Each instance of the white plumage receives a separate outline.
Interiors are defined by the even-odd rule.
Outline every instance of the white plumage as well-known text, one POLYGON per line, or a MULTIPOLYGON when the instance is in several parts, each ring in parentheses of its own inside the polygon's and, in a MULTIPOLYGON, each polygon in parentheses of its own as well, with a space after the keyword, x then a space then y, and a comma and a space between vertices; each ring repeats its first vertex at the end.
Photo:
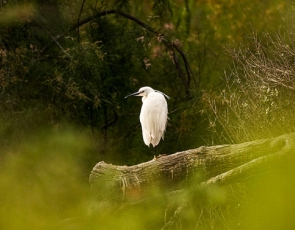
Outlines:
POLYGON ((142 96, 142 106, 140 116, 140 120, 141 124, 144 143, 149 147, 151 143, 155 148, 159 143, 161 138, 165 139, 164 138, 164 133, 166 128, 168 116, 168 108, 167 103, 165 97, 170 98, 162 92, 152 89, 151 87, 141 87, 138 92, 129 95, 124 98, 131 96, 142 96))

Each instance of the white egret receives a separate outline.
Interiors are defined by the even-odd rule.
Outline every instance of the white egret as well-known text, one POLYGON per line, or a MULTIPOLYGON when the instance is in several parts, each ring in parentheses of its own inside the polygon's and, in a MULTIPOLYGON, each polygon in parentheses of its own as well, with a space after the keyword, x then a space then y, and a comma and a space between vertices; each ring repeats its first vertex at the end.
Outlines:
POLYGON ((168 108, 167 103, 165 97, 169 99, 170 97, 163 93, 159 91, 155 90, 150 87, 146 86, 139 89, 139 91, 135 93, 129 95, 124 98, 131 96, 142 96, 142 106, 140 115, 140 119, 142 130, 142 134, 144 142, 147 146, 153 145, 154 149, 154 158, 156 158, 156 147, 159 143, 161 138, 164 139, 164 133, 166 128, 168 116, 168 108))

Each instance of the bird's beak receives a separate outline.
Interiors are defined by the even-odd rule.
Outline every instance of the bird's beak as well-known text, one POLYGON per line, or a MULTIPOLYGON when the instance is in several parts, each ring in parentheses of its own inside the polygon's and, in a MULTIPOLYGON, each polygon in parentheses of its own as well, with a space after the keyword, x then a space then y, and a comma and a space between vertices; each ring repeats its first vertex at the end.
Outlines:
POLYGON ((129 95, 126 96, 125 99, 128 97, 132 96, 136 96, 140 94, 142 92, 137 92, 133 93, 129 95))

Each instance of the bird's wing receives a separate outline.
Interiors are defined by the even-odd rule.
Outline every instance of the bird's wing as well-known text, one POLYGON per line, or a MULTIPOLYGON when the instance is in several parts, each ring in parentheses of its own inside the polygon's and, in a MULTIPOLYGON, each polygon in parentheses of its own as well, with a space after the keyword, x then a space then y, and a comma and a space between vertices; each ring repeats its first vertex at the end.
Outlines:
POLYGON ((154 93, 150 93, 143 103, 140 116, 140 122, 141 122, 143 138, 146 145, 149 145, 151 142, 155 147, 159 142, 162 136, 163 138, 164 136, 164 132, 166 127, 167 121, 167 113, 168 115, 167 103, 163 95, 159 93, 155 92, 154 93))

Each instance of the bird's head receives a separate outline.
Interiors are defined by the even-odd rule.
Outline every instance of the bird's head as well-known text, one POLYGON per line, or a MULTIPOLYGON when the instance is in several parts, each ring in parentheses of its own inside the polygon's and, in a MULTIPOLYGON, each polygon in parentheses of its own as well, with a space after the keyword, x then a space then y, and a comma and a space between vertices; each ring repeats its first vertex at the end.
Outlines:
POLYGON ((156 91, 150 87, 146 86, 147 87, 143 87, 138 90, 139 91, 132 94, 126 96, 125 98, 129 97, 130 96, 139 96, 146 97, 149 93, 154 92, 156 91))

